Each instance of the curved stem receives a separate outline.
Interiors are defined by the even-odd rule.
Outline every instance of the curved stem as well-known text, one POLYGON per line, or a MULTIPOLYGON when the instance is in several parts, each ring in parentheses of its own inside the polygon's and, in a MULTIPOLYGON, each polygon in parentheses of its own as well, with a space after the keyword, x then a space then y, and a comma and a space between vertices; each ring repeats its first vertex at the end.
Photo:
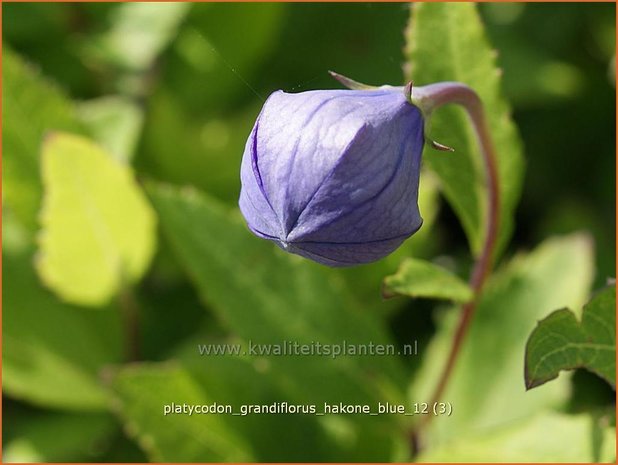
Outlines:
MULTIPOLYGON (((500 216, 500 198, 496 157, 495 151, 480 98, 473 90, 464 84, 453 82, 445 82, 412 89, 412 102, 420 108, 426 116, 440 106, 451 103, 459 104, 467 111, 476 134, 486 173, 488 187, 487 224, 484 241, 481 252, 474 266, 469 282, 474 294, 472 299, 462 306, 460 319, 457 326, 447 360, 431 399, 431 405, 440 400, 446 388, 451 375, 482 292, 483 287, 492 267, 500 216)), ((412 435, 412 442, 418 446, 419 442, 418 431, 427 426, 433 416, 425 415, 412 435)))

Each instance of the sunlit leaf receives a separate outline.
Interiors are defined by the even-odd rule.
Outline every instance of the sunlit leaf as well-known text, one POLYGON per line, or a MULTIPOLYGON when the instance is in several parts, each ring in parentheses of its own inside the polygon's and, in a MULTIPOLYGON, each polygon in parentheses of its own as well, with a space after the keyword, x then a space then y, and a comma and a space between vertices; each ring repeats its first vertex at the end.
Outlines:
POLYGON ((539 413, 523 420, 486 432, 482 435, 471 433, 463 435, 447 445, 430 450, 420 456, 418 462, 458 462, 481 463, 486 462, 501 463, 514 462, 518 463, 569 462, 591 462, 596 463, 613 462, 615 458, 616 439, 614 429, 603 425, 589 415, 572 416, 554 413, 539 413))
POLYGON ((66 301, 86 305, 104 305, 121 287, 137 281, 146 270, 155 248, 155 216, 136 183, 128 167, 119 163, 98 146, 87 139, 64 133, 56 133, 49 136, 43 147, 42 166, 45 193, 40 240, 40 252, 37 262, 37 270, 43 282, 66 301))

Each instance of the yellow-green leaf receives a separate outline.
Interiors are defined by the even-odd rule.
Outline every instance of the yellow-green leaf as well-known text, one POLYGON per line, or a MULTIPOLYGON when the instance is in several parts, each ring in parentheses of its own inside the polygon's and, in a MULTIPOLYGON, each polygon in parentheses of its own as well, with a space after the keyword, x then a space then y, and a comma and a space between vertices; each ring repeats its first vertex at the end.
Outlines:
POLYGON ((44 188, 43 208, 41 217, 40 252, 37 262, 37 270, 42 281, 63 299, 76 304, 99 306, 104 304, 123 286, 138 280, 145 271, 151 259, 155 246, 155 215, 135 181, 129 168, 117 162, 101 148, 85 138, 65 133, 55 133, 48 136, 43 146, 42 159, 42 173, 44 188))
POLYGON ((452 442, 427 451, 418 458, 418 462, 440 463, 457 462, 480 463, 489 462, 500 463, 517 462, 521 463, 566 462, 615 462, 616 441, 614 428, 602 425, 599 421, 586 414, 576 415, 567 415, 545 411, 521 420, 507 424, 503 427, 480 432, 472 431, 465 433, 452 442))

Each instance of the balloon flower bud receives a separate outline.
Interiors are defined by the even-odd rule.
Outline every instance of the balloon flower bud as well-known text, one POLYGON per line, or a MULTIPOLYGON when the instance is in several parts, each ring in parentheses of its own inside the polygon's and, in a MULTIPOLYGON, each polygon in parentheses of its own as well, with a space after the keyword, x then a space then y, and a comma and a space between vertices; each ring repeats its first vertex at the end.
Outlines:
POLYGON ((277 90, 267 99, 246 144, 241 167, 241 189, 239 205, 251 231, 258 236, 272 241, 285 250, 330 266, 351 266, 375 261, 391 253, 420 228, 422 220, 417 206, 421 155, 424 143, 424 120, 419 108, 409 102, 401 88, 384 87, 367 90, 320 90, 292 94, 277 90))

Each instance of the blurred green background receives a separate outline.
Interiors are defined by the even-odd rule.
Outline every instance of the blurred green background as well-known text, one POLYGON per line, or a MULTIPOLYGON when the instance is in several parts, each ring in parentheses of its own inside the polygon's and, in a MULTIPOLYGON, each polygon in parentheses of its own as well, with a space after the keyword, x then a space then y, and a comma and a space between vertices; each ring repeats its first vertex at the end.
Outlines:
MULTIPOLYGON (((276 3, 226 4, 3 3, 3 103, 9 91, 32 97, 36 109, 38 92, 20 85, 40 85, 40 95, 61 94, 74 108, 78 123, 50 127, 87 134, 134 170, 139 181, 194 187, 207 195, 208 201, 235 209, 240 186, 238 170, 245 142, 265 98, 278 88, 290 92, 339 87, 326 73, 330 69, 366 83, 401 84, 405 27, 409 18, 409 5, 401 3, 296 4, 276 3)), ((183 401, 201 385, 211 398, 287 400, 286 383, 248 373, 238 359, 205 361, 194 355, 194 342, 233 341, 244 335, 217 310, 217 295, 211 303, 194 281, 197 267, 186 270, 175 240, 161 234, 152 265, 131 296, 140 307, 139 358, 150 363, 178 358, 192 368, 147 364, 117 377, 109 366, 123 362, 118 303, 97 311, 68 309, 37 283, 32 263, 39 226, 30 211, 40 208, 25 180, 23 197, 3 197, 4 297, 4 358, 12 357, 4 367, 3 422, 4 461, 271 460, 406 460, 406 437, 392 438, 407 426, 359 421, 273 418, 196 425, 197 418, 176 426, 179 433, 202 444, 203 429, 217 432, 213 456, 172 436, 157 410, 163 401, 183 401), (35 384, 45 391, 48 382, 70 391, 90 375, 112 391, 109 409, 48 399, 31 385, 35 384), (90 344, 80 340, 99 337, 98 356, 78 356, 90 344), (49 361, 57 371, 38 370, 49 361), (56 307, 66 321, 47 311, 56 307), (11 384, 9 376, 24 377, 11 384)), ((503 89, 525 145, 526 175, 514 235, 506 255, 533 248, 549 236, 587 230, 594 239, 594 290, 615 273, 615 4, 485 4, 478 8, 503 71, 503 89)), ((469 267, 467 241, 450 206, 436 198, 428 175, 424 211, 428 231, 412 238, 400 252, 377 264, 356 269, 323 272, 325 281, 334 280, 362 301, 360 313, 383 327, 387 337, 401 343, 417 338, 422 347, 441 330, 428 300, 380 299, 380 278, 394 272, 403 255, 435 258, 464 277, 469 267)), ((603 412, 612 407, 614 392, 595 376, 579 371, 567 384, 562 413, 603 412)), ((36 161, 46 119, 22 114, 3 104, 3 151, 31 150, 36 161)), ((419 359, 400 359, 396 371, 409 381, 419 368, 419 359)), ((161 195, 155 210, 173 212, 177 197, 161 195)), ((194 237, 208 234, 195 225, 194 237)), ((3 180, 12 173, 5 163, 3 180)), ((346 389, 336 395, 348 400, 346 389)), ((285 278, 275 273, 267 281, 285 278)), ((217 279, 205 272, 203 280, 217 279)), ((541 316, 555 308, 540 309, 541 316)))

